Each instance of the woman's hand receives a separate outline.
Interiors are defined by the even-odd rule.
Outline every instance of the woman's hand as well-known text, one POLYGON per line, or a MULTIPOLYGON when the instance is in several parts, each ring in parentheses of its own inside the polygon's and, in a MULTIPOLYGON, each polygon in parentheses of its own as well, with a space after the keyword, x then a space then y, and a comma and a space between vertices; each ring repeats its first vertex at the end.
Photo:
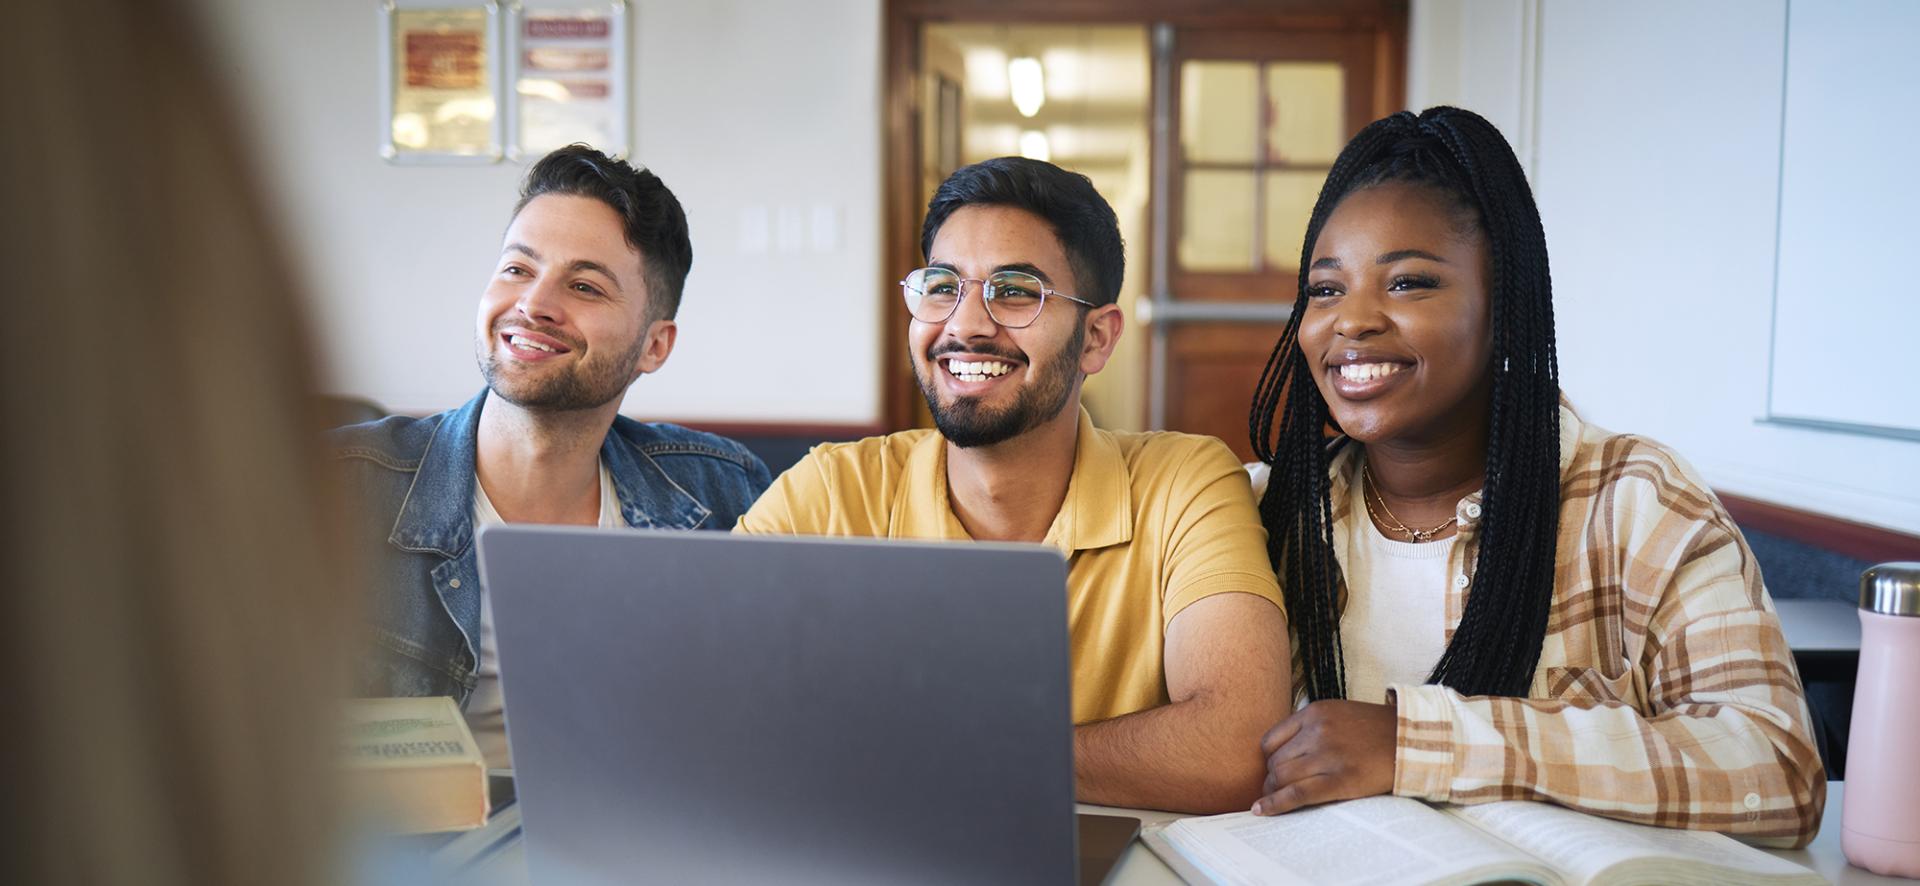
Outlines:
POLYGON ((1395 705, 1339 700, 1317 701, 1294 713, 1267 732, 1261 743, 1262 752, 1268 755, 1264 796, 1254 804, 1252 811, 1262 815, 1275 815, 1326 802, 1391 793, 1394 779, 1397 720, 1395 705))

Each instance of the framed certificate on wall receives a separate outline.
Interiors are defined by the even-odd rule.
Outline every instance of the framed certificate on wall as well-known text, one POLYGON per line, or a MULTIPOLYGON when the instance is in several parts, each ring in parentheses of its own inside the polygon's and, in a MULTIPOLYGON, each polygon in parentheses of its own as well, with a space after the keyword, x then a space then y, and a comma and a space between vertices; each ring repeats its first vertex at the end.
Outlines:
POLYGON ((535 159, 554 149, 580 141, 616 157, 629 153, 629 74, 627 4, 622 0, 524 0, 511 6, 506 29, 507 91, 505 98, 509 158, 535 159))
POLYGON ((462 3, 457 0, 381 0, 378 4, 382 76, 380 154, 395 163, 493 163, 502 157, 505 126, 497 101, 502 68, 500 10, 495 0, 462 3))

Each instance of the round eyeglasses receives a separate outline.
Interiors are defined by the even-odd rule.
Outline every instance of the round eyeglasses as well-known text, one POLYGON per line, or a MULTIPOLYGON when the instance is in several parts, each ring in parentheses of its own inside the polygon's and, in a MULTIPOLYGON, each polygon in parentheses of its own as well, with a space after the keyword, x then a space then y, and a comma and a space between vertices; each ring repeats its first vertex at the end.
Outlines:
POLYGON ((995 323, 1006 328, 1025 328, 1037 320, 1048 296, 1055 296, 1089 307, 1098 307, 1094 303, 1048 288, 1037 276, 1019 271, 999 271, 988 276, 985 280, 964 278, 951 269, 929 267, 915 270, 900 282, 909 312, 916 320, 926 323, 942 323, 956 312, 969 284, 981 284, 985 308, 995 323))

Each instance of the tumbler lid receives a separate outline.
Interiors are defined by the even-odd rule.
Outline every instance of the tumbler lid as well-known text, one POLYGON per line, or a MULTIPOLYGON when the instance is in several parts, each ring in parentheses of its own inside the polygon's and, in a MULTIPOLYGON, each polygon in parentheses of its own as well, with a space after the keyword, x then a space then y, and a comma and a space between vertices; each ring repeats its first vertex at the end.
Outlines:
POLYGON ((1869 568, 1862 573, 1860 591, 1860 609, 1881 614, 1920 617, 1920 562, 1894 562, 1880 564, 1869 568))

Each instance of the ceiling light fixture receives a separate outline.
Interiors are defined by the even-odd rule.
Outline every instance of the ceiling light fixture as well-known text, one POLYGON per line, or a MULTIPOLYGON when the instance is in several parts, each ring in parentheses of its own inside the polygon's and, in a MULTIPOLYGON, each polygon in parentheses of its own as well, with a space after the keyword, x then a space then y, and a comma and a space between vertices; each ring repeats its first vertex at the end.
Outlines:
POLYGON ((1029 56, 1012 58, 1008 63, 1008 78, 1011 97, 1016 108, 1023 117, 1034 117, 1046 101, 1043 69, 1039 59, 1029 56))

